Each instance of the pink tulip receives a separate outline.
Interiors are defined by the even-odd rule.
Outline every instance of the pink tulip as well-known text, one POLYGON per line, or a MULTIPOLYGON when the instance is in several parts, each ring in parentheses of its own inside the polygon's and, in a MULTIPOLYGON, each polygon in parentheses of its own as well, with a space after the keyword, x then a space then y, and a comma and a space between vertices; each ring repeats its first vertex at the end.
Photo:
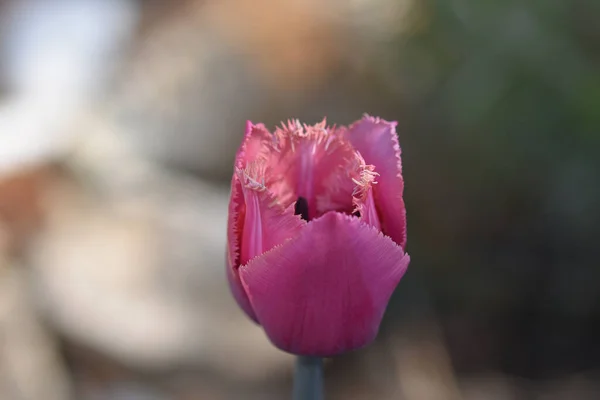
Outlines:
POLYGON ((283 350, 294 354, 316 356, 332 356, 365 346, 375 339, 389 298, 406 270, 410 259, 404 250, 406 242, 406 224, 400 151, 395 129, 396 123, 367 116, 346 128, 326 127, 325 121, 314 126, 301 125, 295 120, 271 133, 261 124, 247 123, 245 137, 236 158, 229 205, 227 271, 232 291, 241 308, 255 321, 261 325, 274 345, 283 350))

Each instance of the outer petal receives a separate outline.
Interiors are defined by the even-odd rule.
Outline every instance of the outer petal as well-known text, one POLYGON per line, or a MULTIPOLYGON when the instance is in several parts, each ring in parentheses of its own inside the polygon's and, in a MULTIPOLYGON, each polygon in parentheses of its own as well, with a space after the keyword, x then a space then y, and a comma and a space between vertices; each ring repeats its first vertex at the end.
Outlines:
POLYGON ((293 206, 287 209, 282 208, 271 194, 252 177, 247 175, 247 170, 236 169, 232 184, 232 191, 230 203, 228 235, 228 269, 227 274, 232 292, 241 307, 252 319, 256 321, 256 316, 241 283, 238 273, 239 265, 243 264, 291 238, 296 236, 307 223, 298 216, 294 215, 293 206))
MULTIPOLYGON (((246 210, 241 182, 235 171, 231 183, 231 191, 229 204, 227 236, 227 252, 226 256, 227 264, 227 275, 232 292, 239 305, 252 319, 257 321, 249 301, 242 286, 237 272, 240 262, 240 250, 246 210)), ((254 125, 251 121, 247 121, 246 125, 245 136, 236 155, 234 170, 245 168, 247 164, 254 161, 263 155, 268 151, 267 143, 271 141, 272 137, 266 128, 261 124, 254 125)))
POLYGON ((235 173, 232 178, 228 217, 227 238, 227 252, 226 256, 227 262, 227 275, 231 290, 234 297, 240 306, 249 317, 255 321, 257 320, 251 305, 240 280, 237 270, 239 266, 241 237, 245 212, 245 206, 241 183, 237 175, 235 173))
POLYGON ((244 199, 245 209, 242 236, 241 234, 240 258, 239 263, 243 265, 258 256, 289 239, 295 237, 306 224, 298 215, 294 215, 294 205, 284 209, 266 187, 258 183, 256 179, 248 175, 246 171, 237 170, 240 180, 244 179, 241 185, 244 199))
POLYGON ((382 231, 405 249, 406 243, 406 213, 403 198, 404 183, 402 176, 401 153, 395 129, 397 122, 390 122, 377 118, 366 116, 351 125, 346 132, 346 136, 355 148, 363 157, 366 163, 374 165, 376 172, 380 175, 377 179, 378 184, 374 186, 374 198, 381 222, 382 231))
POLYGON ((248 120, 246 124, 245 136, 236 155, 234 169, 234 173, 232 178, 228 214, 228 220, 227 239, 228 243, 227 254, 227 262, 231 268, 239 266, 239 255, 240 251, 241 237, 243 230, 243 223, 245 216, 245 206, 241 181, 238 176, 237 170, 246 168, 247 164, 253 162, 268 151, 268 147, 267 143, 272 140, 271 135, 262 124, 255 125, 248 120))
POLYGON ((319 356, 331 356, 362 347, 372 341, 375 337, 390 296, 406 270, 410 260, 401 247, 372 227, 360 222, 357 218, 335 212, 329 212, 308 224, 297 237, 266 253, 240 268, 240 276, 245 287, 259 322, 264 328, 271 341, 282 350, 296 354, 319 356))
POLYGON ((237 268, 233 267, 228 263, 226 270, 226 274, 227 276, 230 289, 235 299, 240 307, 254 322, 259 323, 257 318, 243 286, 240 279, 239 273, 237 268))
POLYGON ((266 158, 266 154, 269 150, 268 144, 274 140, 272 136, 263 124, 254 125, 251 121, 246 121, 245 135, 241 145, 236 155, 235 166, 239 168, 245 168, 248 163, 256 161, 258 158, 262 157, 266 158))

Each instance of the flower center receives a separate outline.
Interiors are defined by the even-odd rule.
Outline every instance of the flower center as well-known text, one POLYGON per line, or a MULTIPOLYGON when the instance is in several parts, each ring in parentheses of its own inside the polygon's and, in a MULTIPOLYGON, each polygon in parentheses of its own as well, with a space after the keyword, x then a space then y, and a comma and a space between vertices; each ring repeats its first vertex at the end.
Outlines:
POLYGON ((302 125, 297 121, 291 121, 270 135, 264 128, 256 128, 252 140, 248 142, 245 150, 248 157, 244 166, 244 172, 248 178, 246 184, 262 190, 268 190, 280 205, 285 209, 294 205, 296 215, 307 221, 315 219, 330 211, 335 211, 358 216, 356 212, 361 211, 368 194, 375 175, 373 166, 365 164, 364 160, 340 131, 326 126, 324 121, 313 126, 302 125))
POLYGON ((354 192, 364 167, 364 161, 349 143, 332 129, 326 127, 324 122, 313 126, 302 126, 296 121, 275 130, 273 144, 269 152, 266 185, 285 208, 295 202, 295 213, 307 221, 314 219, 329 211, 338 211, 351 214, 355 206, 353 200, 354 192))
POLYGON ((297 200, 295 204, 295 209, 294 214, 296 215, 300 215, 303 220, 309 221, 308 206, 308 202, 305 198, 300 196, 297 200))

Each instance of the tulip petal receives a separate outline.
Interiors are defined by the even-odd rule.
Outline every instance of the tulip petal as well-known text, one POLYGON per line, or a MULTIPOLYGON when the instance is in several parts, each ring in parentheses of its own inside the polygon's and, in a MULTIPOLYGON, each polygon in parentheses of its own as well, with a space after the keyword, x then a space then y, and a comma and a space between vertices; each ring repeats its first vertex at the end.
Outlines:
POLYGON ((236 155, 235 166, 243 169, 250 163, 255 161, 261 158, 266 159, 270 150, 269 144, 274 140, 272 136, 263 124, 258 124, 254 125, 251 121, 247 121, 244 139, 236 155))
POLYGON ((235 172, 232 179, 228 219, 227 275, 232 292, 241 307, 255 322, 256 318, 240 280, 238 272, 239 265, 292 237, 296 235, 305 222, 294 216, 293 208, 283 209, 268 191, 256 181, 265 179, 258 175, 263 172, 259 168, 266 159, 270 150, 269 144, 273 138, 262 124, 254 125, 248 121, 244 140, 237 153, 235 172), (270 229, 261 229, 267 225, 270 229))
POLYGON ((329 211, 337 211, 352 212, 352 194, 356 184, 352 179, 361 179, 365 167, 364 161, 346 139, 336 134, 335 130, 327 127, 325 121, 313 126, 301 125, 299 121, 289 121, 288 124, 276 129, 273 135, 275 144, 270 154, 266 187, 285 205, 292 204, 299 196, 306 200, 308 207, 308 219, 314 219, 329 211))
POLYGON ((306 221, 302 220, 299 215, 294 215, 294 207, 283 208, 275 197, 269 192, 265 186, 259 183, 263 179, 252 175, 252 169, 235 171, 242 184, 242 191, 244 199, 245 209, 240 249, 240 264, 242 265, 285 241, 298 235, 300 229, 306 225, 306 221))
POLYGON ((243 229, 243 224, 245 213, 245 207, 241 182, 235 173, 232 178, 228 217, 227 238, 227 275, 230 287, 235 299, 246 314, 257 323, 257 319, 251 305, 239 278, 238 269, 239 265, 241 236, 243 229))
POLYGON ((360 215, 360 219, 367 224, 372 226, 378 230, 381 230, 381 225, 380 221, 375 204, 374 199, 373 190, 374 190, 372 186, 369 186, 366 190, 366 192, 363 197, 358 199, 356 208, 360 215))
POLYGON ((365 115, 362 119, 351 125, 345 133, 346 138, 351 142, 355 149, 359 151, 366 163, 374 165, 379 176, 373 190, 375 203, 378 210, 383 232, 405 249, 406 243, 406 213, 403 198, 404 183, 402 175, 401 152, 395 128, 397 123, 365 115))
POLYGON ((269 150, 268 143, 272 140, 272 136, 266 129, 263 124, 254 125, 251 121, 247 121, 244 139, 236 155, 235 166, 236 173, 234 173, 232 178, 228 217, 228 247, 227 256, 229 265, 237 267, 239 264, 239 256, 244 216, 245 218, 245 205, 241 181, 237 170, 244 170, 247 165, 267 156, 269 150))
POLYGON ((285 351, 295 354, 318 356, 331 356, 362 347, 372 341, 376 335, 389 298, 409 265, 409 256, 405 254, 402 248, 374 228, 362 222, 357 218, 336 212, 330 212, 307 224, 297 237, 273 249, 240 268, 240 276, 257 317, 273 344, 285 351))
POLYGON ((226 269, 226 273, 230 289, 235 299, 240 307, 246 314, 251 319, 258 324, 258 320, 243 286, 240 278, 238 269, 236 267, 232 267, 229 263, 226 269))

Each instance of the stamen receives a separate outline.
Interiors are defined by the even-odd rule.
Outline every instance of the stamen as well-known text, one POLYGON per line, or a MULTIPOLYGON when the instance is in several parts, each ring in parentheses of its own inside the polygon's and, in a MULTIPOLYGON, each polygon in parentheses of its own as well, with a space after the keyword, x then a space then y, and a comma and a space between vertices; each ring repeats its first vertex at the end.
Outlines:
POLYGON ((309 221, 309 217, 308 202, 304 197, 298 197, 298 198, 295 204, 295 209, 294 214, 296 215, 300 215, 303 220, 309 221))

